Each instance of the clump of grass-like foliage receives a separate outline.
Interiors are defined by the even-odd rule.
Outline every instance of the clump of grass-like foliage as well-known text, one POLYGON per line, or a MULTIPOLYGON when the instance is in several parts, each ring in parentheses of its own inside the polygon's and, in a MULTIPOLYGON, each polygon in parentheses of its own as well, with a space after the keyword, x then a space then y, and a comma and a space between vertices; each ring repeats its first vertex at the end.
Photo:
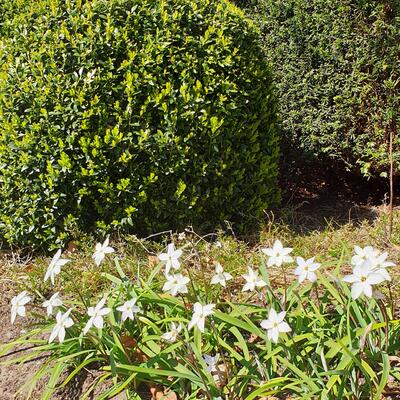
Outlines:
MULTIPOLYGON (((248 266, 247 274, 235 278, 218 263, 206 291, 196 280, 195 265, 189 266, 184 257, 186 248, 176 249, 171 242, 166 253, 159 254, 159 262, 151 273, 128 278, 115 256, 115 274, 103 273, 110 282, 109 289, 98 299, 86 299, 78 290, 74 297, 69 296, 62 299, 58 292, 47 298, 36 292, 24 291, 12 299, 11 310, 12 322, 29 308, 36 322, 30 331, 15 341, 1 346, 0 356, 7 354, 16 346, 27 345, 32 347, 27 354, 6 362, 25 362, 45 353, 48 357, 36 374, 22 389, 32 391, 37 381, 48 375, 48 384, 42 398, 48 399, 56 389, 65 386, 85 368, 96 368, 100 372, 82 398, 87 398, 97 385, 112 378, 113 387, 105 389, 98 399, 107 399, 125 390, 128 399, 140 399, 137 389, 140 383, 158 384, 173 392, 181 399, 243 399, 250 400, 269 395, 291 395, 300 398, 342 399, 369 398, 380 399, 385 392, 390 377, 400 381, 400 370, 391 364, 391 358, 398 350, 399 320, 395 318, 394 305, 375 287, 391 278, 388 270, 396 265, 387 260, 387 255, 370 246, 362 248, 356 246, 351 262, 353 269, 352 274, 341 276, 341 267, 346 261, 343 256, 335 261, 317 263, 314 259, 292 258, 292 248, 285 248, 278 239, 271 248, 261 249, 258 266, 248 266), (278 288, 270 284, 270 266, 281 268, 284 277, 291 264, 295 264, 294 274, 299 278, 278 288)), ((48 267, 45 278, 54 284, 59 273, 65 283, 69 278, 68 268, 73 264, 58 251, 48 267)), ((114 253, 107 240, 102 244, 97 244, 92 258, 98 266, 108 254, 114 253)))

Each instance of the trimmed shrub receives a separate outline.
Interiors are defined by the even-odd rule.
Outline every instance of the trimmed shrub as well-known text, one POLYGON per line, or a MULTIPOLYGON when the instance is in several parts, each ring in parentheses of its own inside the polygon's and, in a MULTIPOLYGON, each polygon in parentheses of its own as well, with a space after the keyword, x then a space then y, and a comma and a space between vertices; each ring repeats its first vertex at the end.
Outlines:
POLYGON ((6 0, 10 18, 3 20, 0 47, 0 231, 9 243, 32 245, 65 242, 71 229, 101 233, 114 229, 129 230, 139 234, 167 229, 178 229, 189 224, 210 229, 227 219, 239 229, 249 226, 266 208, 278 203, 277 176, 278 141, 275 127, 276 111, 268 65, 260 56, 259 33, 237 8, 224 0, 62 0, 6 0))
POLYGON ((291 149, 295 158, 335 160, 340 164, 344 163, 348 169, 366 174, 384 175, 388 168, 389 133, 397 133, 395 157, 399 171, 400 151, 400 121, 399 117, 400 101, 400 2, 396 0, 340 0, 336 1, 314 0, 303 1, 293 0, 254 0, 249 2, 241 1, 261 28, 266 55, 272 63, 278 96, 280 100, 280 113, 285 147, 291 149))

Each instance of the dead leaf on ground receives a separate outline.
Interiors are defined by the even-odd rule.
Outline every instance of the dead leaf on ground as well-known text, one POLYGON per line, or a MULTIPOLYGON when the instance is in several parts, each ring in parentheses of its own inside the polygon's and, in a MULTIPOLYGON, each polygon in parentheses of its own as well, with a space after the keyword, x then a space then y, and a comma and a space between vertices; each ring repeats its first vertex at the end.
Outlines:
POLYGON ((152 400, 178 400, 178 398, 174 391, 167 391, 169 390, 164 388, 160 385, 155 385, 153 386, 149 384, 149 386, 150 392, 152 396, 152 400))
POLYGON ((125 350, 133 359, 142 363, 142 362, 146 362, 149 358, 146 354, 141 351, 137 346, 137 341, 132 337, 128 335, 122 335, 120 339, 123 346, 125 350))

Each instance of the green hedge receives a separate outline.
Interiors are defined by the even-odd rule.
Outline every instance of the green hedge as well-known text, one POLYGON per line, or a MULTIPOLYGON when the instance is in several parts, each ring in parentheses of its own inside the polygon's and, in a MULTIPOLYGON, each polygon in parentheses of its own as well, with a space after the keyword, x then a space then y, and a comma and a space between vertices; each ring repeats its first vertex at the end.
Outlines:
POLYGON ((140 234, 185 226, 190 224, 212 229, 225 220, 233 221, 238 229, 251 225, 264 209, 277 203, 280 199, 276 184, 277 172, 278 142, 275 125, 276 111, 269 68, 260 56, 259 33, 237 8, 225 0, 3 0, 3 7, 8 13, 1 23, 0 57, 0 234, 10 243, 33 245, 65 242, 74 229, 102 233, 114 229, 128 230, 140 234))
POLYGON ((241 0, 240 5, 245 6, 261 28, 263 45, 272 64, 280 105, 280 114, 285 145, 292 150, 292 157, 304 156, 307 160, 327 158, 345 164, 350 170, 377 175, 387 172, 389 132, 397 132, 396 153, 397 164, 400 160, 400 2, 396 0, 391 1, 373 0, 339 0, 335 1, 317 0, 241 0))

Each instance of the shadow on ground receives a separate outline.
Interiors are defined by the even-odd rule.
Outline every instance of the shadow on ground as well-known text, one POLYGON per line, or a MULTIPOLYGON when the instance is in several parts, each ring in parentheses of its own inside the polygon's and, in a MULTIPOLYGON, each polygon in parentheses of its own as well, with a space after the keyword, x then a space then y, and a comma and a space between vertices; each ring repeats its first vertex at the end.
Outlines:
POLYGON ((371 224, 378 218, 389 203, 388 188, 388 180, 367 178, 340 170, 340 174, 335 168, 314 164, 304 166, 300 169, 290 169, 282 167, 280 186, 282 190, 282 209, 267 214, 269 218, 276 218, 289 225, 293 232, 306 235, 314 231, 322 231, 327 228, 338 228, 347 224, 358 226, 366 222, 371 224))

